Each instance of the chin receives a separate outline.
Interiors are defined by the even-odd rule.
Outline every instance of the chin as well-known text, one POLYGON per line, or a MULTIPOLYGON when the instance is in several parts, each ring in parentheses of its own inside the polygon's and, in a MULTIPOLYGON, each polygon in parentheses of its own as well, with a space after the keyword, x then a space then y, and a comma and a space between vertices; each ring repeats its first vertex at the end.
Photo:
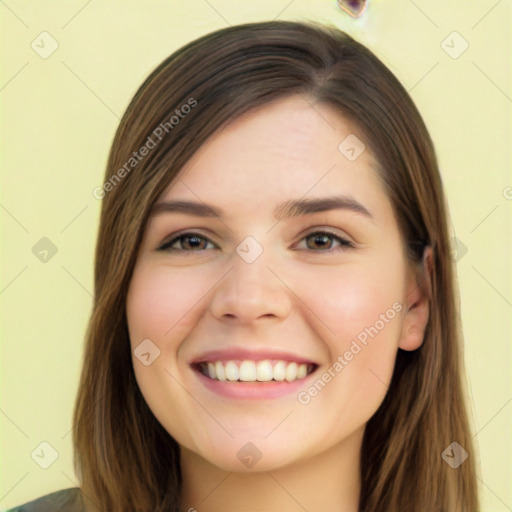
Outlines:
POLYGON ((256 443, 253 443, 249 442, 241 443, 240 447, 236 446, 230 447, 227 451, 215 452, 206 457, 200 454, 204 458, 211 464, 224 471, 240 473, 256 473, 274 471, 290 465, 296 462, 297 458, 289 453, 281 453, 270 447, 264 448, 259 448, 256 443))

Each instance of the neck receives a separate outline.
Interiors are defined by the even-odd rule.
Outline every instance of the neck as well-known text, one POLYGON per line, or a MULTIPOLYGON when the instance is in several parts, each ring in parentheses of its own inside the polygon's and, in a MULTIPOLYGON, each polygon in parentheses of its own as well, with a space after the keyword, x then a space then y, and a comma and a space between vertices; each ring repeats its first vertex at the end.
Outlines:
POLYGON ((281 510, 297 512, 327 510, 334 512, 358 512, 360 485, 360 455, 364 426, 340 443, 326 451, 303 460, 299 460, 286 466, 267 471, 238 473, 221 470, 190 450, 181 447, 181 467, 183 483, 182 511, 222 512, 261 512, 281 510))

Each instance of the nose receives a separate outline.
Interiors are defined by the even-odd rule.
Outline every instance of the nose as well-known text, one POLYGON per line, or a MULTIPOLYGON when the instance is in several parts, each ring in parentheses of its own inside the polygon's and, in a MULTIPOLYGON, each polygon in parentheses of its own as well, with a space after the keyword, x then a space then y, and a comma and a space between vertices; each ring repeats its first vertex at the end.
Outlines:
POLYGON ((271 266, 264 252, 255 262, 247 263, 237 253, 233 253, 231 269, 215 288, 210 305, 210 311, 215 318, 223 321, 238 322, 242 324, 250 324, 256 320, 264 318, 284 319, 289 315, 291 307, 290 291, 280 275, 276 265, 271 266))

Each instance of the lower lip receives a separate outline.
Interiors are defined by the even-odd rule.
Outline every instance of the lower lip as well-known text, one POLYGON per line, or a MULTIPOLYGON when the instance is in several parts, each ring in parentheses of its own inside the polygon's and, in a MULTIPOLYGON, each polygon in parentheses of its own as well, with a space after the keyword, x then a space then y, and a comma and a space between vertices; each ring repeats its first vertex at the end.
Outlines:
POLYGON ((258 400, 271 399, 298 392, 303 387, 308 384, 316 370, 311 373, 302 379, 291 381, 242 382, 234 381, 222 381, 209 378, 196 369, 192 369, 202 384, 210 390, 220 395, 228 398, 258 400))

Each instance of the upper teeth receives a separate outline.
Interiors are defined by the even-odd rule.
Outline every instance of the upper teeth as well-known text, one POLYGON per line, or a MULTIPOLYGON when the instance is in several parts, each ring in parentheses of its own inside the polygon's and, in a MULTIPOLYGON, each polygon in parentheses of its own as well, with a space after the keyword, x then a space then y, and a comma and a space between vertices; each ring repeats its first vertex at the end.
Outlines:
POLYGON ((221 361, 202 363, 200 365, 201 371, 210 378, 222 381, 244 381, 248 382, 261 381, 269 381, 273 380, 278 381, 291 381, 303 378, 314 370, 313 365, 309 365, 305 363, 299 364, 295 362, 262 360, 257 362, 250 360, 245 360, 241 361, 221 361))

